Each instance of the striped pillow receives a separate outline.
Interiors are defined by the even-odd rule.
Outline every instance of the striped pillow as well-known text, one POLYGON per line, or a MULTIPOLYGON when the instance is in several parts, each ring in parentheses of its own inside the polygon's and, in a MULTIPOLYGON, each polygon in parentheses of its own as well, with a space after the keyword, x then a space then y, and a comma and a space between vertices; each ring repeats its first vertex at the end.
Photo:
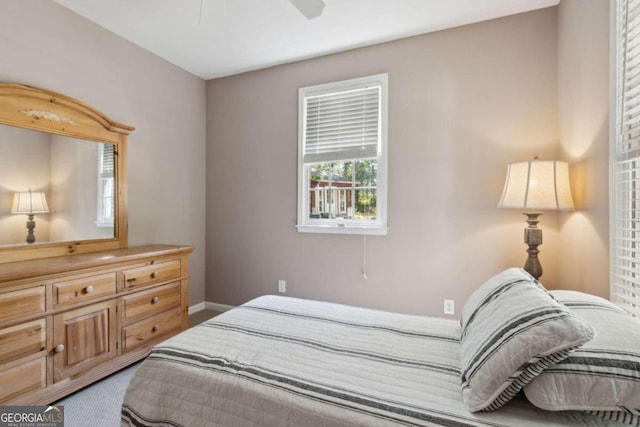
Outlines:
POLYGON ((510 400, 519 390, 547 367, 567 357, 572 350, 593 338, 593 329, 585 322, 560 303, 556 302, 540 284, 522 269, 512 268, 492 278, 473 293, 463 308, 460 353, 461 363, 462 397, 467 409, 472 412, 478 411, 495 410, 510 400))
POLYGON ((597 334, 595 339, 578 349, 566 359, 556 365, 550 367, 525 388, 526 397, 535 405, 546 410, 581 410, 594 411, 598 415, 640 426, 640 321, 609 301, 595 296, 573 291, 551 291, 551 295, 593 326, 597 334))

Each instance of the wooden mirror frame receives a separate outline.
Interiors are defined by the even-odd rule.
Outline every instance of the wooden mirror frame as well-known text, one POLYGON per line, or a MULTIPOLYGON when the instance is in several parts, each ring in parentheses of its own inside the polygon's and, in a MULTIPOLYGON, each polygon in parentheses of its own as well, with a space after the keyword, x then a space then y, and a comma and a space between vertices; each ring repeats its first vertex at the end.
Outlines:
POLYGON ((97 142, 104 142, 114 144, 115 171, 116 192, 114 234, 113 238, 45 243, 34 245, 21 245, 0 247, 0 264, 17 261, 117 249, 127 247, 128 224, 127 215, 127 173, 126 166, 127 158, 126 147, 127 137, 135 128, 114 122, 98 111, 72 98, 50 91, 13 83, 0 83, 0 124, 2 124, 97 142))

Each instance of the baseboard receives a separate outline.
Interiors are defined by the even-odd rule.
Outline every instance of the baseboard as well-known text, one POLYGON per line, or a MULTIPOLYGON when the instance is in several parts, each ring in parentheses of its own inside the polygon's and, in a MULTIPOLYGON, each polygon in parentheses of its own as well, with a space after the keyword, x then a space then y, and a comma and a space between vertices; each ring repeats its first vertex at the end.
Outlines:
POLYGON ((205 309, 205 302, 201 302, 192 306, 189 306, 188 311, 188 315, 191 315, 196 313, 205 309))
POLYGON ((200 303, 190 306, 188 310, 188 314, 191 315, 196 313, 205 309, 214 311, 219 312, 224 312, 234 308, 233 306, 222 304, 210 302, 200 302, 200 303))

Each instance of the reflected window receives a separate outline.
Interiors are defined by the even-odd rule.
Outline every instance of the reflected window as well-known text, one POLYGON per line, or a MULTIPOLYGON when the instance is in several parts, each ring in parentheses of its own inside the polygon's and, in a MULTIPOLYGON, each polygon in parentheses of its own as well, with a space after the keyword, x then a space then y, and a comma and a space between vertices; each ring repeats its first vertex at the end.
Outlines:
POLYGON ((99 144, 98 186, 97 226, 110 227, 114 225, 115 199, 115 180, 114 147, 112 144, 99 144))

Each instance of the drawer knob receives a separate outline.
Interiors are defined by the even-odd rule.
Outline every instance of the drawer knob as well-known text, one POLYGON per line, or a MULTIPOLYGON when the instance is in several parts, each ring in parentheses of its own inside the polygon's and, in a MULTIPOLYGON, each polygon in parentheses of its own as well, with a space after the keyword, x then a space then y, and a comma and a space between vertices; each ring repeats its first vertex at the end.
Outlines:
POLYGON ((151 278, 157 278, 159 274, 157 271, 152 273, 151 274, 151 278))
POLYGON ((60 352, 64 351, 65 347, 63 344, 60 344, 56 346, 54 350, 56 354, 57 353, 62 353, 60 352))
POLYGON ((94 291, 94 287, 90 285, 85 288, 85 293, 89 294, 93 292, 94 291))
POLYGON ((152 298, 151 303, 154 304, 158 303, 159 302, 159 298, 160 297, 156 296, 152 298))
POLYGON ((159 325, 154 325, 152 328, 152 332, 154 333, 158 331, 159 329, 159 325))

